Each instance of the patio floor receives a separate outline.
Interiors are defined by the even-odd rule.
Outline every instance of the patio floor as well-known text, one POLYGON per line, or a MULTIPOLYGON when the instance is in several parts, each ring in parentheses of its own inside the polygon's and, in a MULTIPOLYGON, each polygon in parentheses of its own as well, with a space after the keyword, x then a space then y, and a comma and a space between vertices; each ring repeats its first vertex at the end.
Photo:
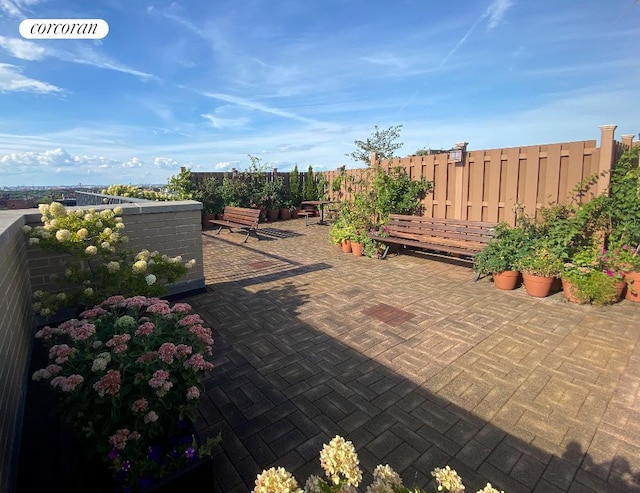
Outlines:
POLYGON ((610 307, 577 306, 566 302, 561 292, 544 299, 529 298, 523 288, 510 292, 497 291, 487 278, 473 284, 471 269, 419 255, 390 256, 384 262, 342 253, 328 242, 328 227, 304 224, 302 219, 264 225, 262 242, 252 238, 242 245, 243 233, 203 231, 207 292, 187 299, 215 331, 214 370, 207 380, 199 424, 205 435, 223 434, 214 462, 218 492, 250 492, 257 473, 270 466, 285 466, 302 484, 311 473, 322 475, 318 457, 322 445, 338 434, 355 443, 364 474, 362 492, 369 483, 374 465, 388 463, 402 475, 406 486, 428 487, 432 468, 449 464, 461 474, 469 491, 475 491, 489 482, 508 493, 531 491, 640 491, 640 305, 626 301, 610 307))

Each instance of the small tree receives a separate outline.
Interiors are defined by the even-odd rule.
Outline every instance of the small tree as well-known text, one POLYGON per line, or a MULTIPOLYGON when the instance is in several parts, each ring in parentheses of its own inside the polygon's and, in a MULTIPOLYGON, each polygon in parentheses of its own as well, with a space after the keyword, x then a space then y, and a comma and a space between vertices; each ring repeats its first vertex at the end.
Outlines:
POLYGON ((354 143, 357 148, 356 150, 345 155, 355 161, 365 162, 369 166, 371 153, 375 152, 378 158, 383 159, 389 159, 393 157, 395 151, 402 147, 404 143, 398 142, 402 125, 391 126, 386 129, 381 130, 376 124, 375 129, 371 136, 364 141, 355 139, 354 143))
POLYGON ((190 169, 186 168, 181 168, 180 172, 176 175, 169 178, 167 188, 171 192, 179 196, 180 199, 185 200, 189 200, 193 198, 193 193, 197 190, 192 180, 192 173, 190 169))
POLYGON ((298 168, 296 164, 290 174, 290 197, 292 202, 294 206, 298 207, 302 199, 301 196, 301 185, 299 173, 298 168))
POLYGON ((317 192, 315 182, 313 169, 311 165, 309 165, 308 169, 305 176, 304 188, 304 192, 303 196, 304 200, 317 200, 317 192))

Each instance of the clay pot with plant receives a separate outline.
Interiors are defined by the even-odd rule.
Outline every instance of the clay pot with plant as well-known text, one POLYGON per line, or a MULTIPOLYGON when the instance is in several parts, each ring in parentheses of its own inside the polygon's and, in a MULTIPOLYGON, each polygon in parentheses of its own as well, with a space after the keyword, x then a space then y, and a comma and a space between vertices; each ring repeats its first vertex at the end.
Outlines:
POLYGON ((520 282, 520 273, 517 267, 518 261, 525 253, 528 240, 524 230, 518 227, 513 228, 505 223, 501 223, 496 226, 494 236, 476 257, 474 270, 481 275, 491 274, 496 288, 504 290, 514 290, 520 282))
POLYGON ((547 247, 542 241, 538 240, 533 242, 529 251, 518 260, 516 266, 523 276, 523 281, 527 294, 534 297, 545 297, 550 294, 555 278, 559 275, 562 270, 563 264, 560 258, 547 247))

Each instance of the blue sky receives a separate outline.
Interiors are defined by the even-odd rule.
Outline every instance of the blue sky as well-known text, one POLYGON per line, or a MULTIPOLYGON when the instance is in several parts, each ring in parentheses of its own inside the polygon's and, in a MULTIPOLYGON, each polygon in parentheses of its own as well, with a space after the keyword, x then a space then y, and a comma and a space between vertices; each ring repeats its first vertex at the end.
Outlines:
POLYGON ((196 1, 130 0, 0 0, 0 186, 64 184, 163 183, 183 165, 197 171, 248 167, 248 153, 281 170, 313 165, 315 169, 334 169, 341 165, 356 166, 344 155, 354 150, 353 140, 367 138, 375 127, 402 124, 402 157, 421 148, 450 148, 455 142, 468 141, 470 150, 600 138, 599 125, 617 123, 616 136, 640 132, 640 6, 632 0, 473 0, 435 3, 424 0, 237 0, 196 1), (102 40, 25 40, 17 30, 25 18, 101 18, 109 24, 109 34, 102 40))

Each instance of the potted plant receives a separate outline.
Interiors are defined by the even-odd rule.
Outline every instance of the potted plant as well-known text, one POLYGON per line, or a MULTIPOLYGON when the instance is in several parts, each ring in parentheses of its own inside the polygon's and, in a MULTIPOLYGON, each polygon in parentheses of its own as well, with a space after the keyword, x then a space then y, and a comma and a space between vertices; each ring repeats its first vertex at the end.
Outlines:
POLYGON ((223 214, 224 202, 222 195, 221 187, 214 178, 210 177, 204 180, 194 193, 194 199, 203 203, 202 216, 202 225, 203 229, 209 226, 209 220, 214 219, 220 219, 219 215, 223 214))
POLYGON ((382 238, 390 236, 387 227, 383 225, 373 226, 372 225, 364 239, 364 246, 363 251, 364 255, 370 258, 374 258, 381 259, 386 248, 385 244, 375 240, 374 236, 382 238))
POLYGON ((621 253, 621 260, 627 263, 628 269, 625 276, 626 290, 625 299, 635 302, 640 302, 640 243, 635 247, 630 247, 626 244, 620 247, 621 253))
POLYGON ((522 274, 524 284, 527 294, 536 297, 545 297, 549 295, 556 276, 560 274, 563 265, 561 259, 555 254, 540 240, 534 240, 527 253, 518 259, 516 266, 522 274))
POLYGON ((329 233, 330 239, 332 243, 341 247, 343 253, 351 253, 351 241, 355 236, 355 230, 352 225, 345 222, 343 218, 338 218, 332 225, 329 233))
POLYGON ((213 342, 210 329, 204 327, 202 319, 191 311, 191 306, 184 303, 171 304, 158 298, 113 296, 55 328, 46 326, 35 334, 49 349, 49 364, 33 373, 33 379, 47 384, 58 395, 60 415, 87 444, 87 454, 95 454, 107 464, 119 488, 131 491, 143 491, 150 488, 157 480, 209 455, 217 440, 211 439, 200 445, 191 428, 202 390, 201 376, 213 366, 207 359, 210 355, 213 342))
POLYGON ((511 290, 516 288, 520 279, 520 273, 517 268, 517 264, 524 253, 527 243, 527 239, 523 229, 518 227, 512 228, 507 223, 499 223, 495 229, 495 235, 475 258, 475 264, 474 269, 478 274, 485 275, 491 274, 496 288, 506 290, 511 290))

